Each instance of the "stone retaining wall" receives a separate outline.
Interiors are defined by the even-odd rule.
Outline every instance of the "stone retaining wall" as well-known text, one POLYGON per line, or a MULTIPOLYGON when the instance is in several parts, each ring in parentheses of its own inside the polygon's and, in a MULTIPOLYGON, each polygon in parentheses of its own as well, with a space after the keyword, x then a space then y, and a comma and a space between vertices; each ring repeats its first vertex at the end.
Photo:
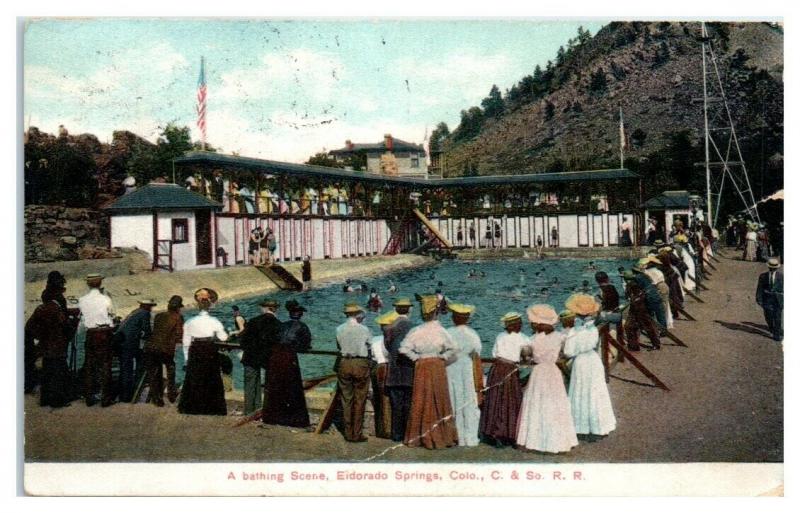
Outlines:
POLYGON ((118 251, 108 249, 109 233, 107 216, 97 210, 82 208, 72 208, 54 205, 27 205, 24 210, 25 222, 25 262, 46 262, 119 257, 118 251))

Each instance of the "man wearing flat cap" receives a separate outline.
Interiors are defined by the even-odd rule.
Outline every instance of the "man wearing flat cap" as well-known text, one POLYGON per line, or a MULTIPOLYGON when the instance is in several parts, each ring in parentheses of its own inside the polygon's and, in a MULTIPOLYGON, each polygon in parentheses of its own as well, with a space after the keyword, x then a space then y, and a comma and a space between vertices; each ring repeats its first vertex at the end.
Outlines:
POLYGON ((135 391, 136 377, 142 373, 141 359, 142 341, 148 341, 151 337, 151 311, 156 302, 151 299, 138 300, 139 307, 131 312, 118 328, 120 339, 120 393, 119 397, 121 402, 132 402, 135 391))
POLYGON ((403 442, 411 403, 411 396, 414 377, 414 362, 400 352, 401 344, 406 335, 413 327, 409 314, 412 304, 409 298, 398 298, 393 304, 398 317, 384 333, 384 344, 389 354, 388 361, 388 371, 385 384, 391 405, 392 419, 392 441, 403 442))
POLYGON ((84 397, 88 407, 96 404, 94 383, 99 379, 100 384, 101 404, 104 407, 111 405, 113 401, 111 390, 112 339, 115 311, 111 299, 101 291, 103 277, 98 274, 88 274, 85 279, 90 291, 80 298, 78 303, 81 316, 81 323, 86 327, 86 334, 84 352, 85 357, 84 370, 84 397))
POLYGON ((783 340, 783 274, 780 268, 780 261, 776 258, 770 258, 768 261, 768 271, 763 273, 759 276, 756 294, 756 300, 758 305, 762 307, 767 324, 774 340, 779 341, 783 340))
POLYGON ((148 402, 152 403, 159 407, 164 407, 163 395, 164 387, 163 372, 166 367, 167 383, 166 382, 168 400, 173 404, 177 398, 177 392, 175 380, 175 350, 177 345, 182 343, 184 319, 180 312, 184 305, 181 296, 174 295, 168 300, 167 311, 156 314, 153 323, 152 335, 144 347, 144 362, 148 374, 149 390, 148 402))
POLYGON ((253 414, 263 407, 263 389, 261 385, 261 377, 262 369, 266 369, 271 347, 278 342, 281 334, 282 324, 276 315, 279 305, 274 299, 266 299, 260 303, 262 314, 249 321, 240 337, 243 352, 241 361, 243 365, 244 375, 244 415, 248 416, 253 414))
POLYGON ((352 442, 367 442, 367 437, 363 436, 363 423, 366 400, 369 392, 370 374, 369 345, 372 335, 369 329, 360 322, 363 310, 357 303, 348 303, 344 308, 344 314, 348 319, 336 328, 336 335, 337 345, 341 354, 337 374, 343 409, 344 431, 345 440, 352 442))

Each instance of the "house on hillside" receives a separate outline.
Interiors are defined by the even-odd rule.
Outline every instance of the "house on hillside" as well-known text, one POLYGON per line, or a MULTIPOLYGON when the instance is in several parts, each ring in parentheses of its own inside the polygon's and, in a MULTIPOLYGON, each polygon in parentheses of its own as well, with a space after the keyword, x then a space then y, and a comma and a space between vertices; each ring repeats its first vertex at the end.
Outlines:
POLYGON ((206 197, 175 184, 165 183, 150 183, 130 193, 120 197, 103 209, 110 217, 110 247, 137 248, 148 253, 153 263, 153 269, 178 270, 209 268, 215 267, 214 252, 216 241, 216 213, 222 208, 220 204, 206 197))
POLYGON ((366 171, 370 173, 393 176, 422 177, 427 177, 428 173, 425 148, 421 145, 407 142, 399 139, 393 138, 391 134, 385 134, 383 142, 375 143, 353 143, 349 140, 345 142, 345 147, 330 151, 329 155, 338 162, 346 162, 349 158, 363 154, 366 158, 366 171))

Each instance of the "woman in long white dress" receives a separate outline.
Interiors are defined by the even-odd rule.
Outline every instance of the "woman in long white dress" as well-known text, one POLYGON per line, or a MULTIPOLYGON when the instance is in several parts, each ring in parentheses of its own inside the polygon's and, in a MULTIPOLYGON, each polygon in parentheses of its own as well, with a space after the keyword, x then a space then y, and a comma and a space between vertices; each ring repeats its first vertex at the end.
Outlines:
POLYGON ((479 434, 480 412, 477 395, 473 361, 474 353, 480 355, 481 341, 476 331, 467 325, 471 314, 474 310, 474 306, 457 304, 449 304, 448 308, 453 314, 453 322, 455 326, 447 330, 454 343, 458 346, 456 354, 446 366, 449 392, 458 435, 458 446, 477 446, 479 442, 479 434))
POLYGON ((755 231, 756 227, 754 224, 750 223, 748 226, 748 230, 745 237, 746 242, 744 251, 743 260, 748 261, 756 261, 757 232, 755 231))
POLYGON ((571 406, 564 385, 563 376, 556 363, 561 352, 564 339, 564 333, 554 331, 554 326, 558 321, 558 316, 554 309, 548 305, 535 305, 528 310, 528 317, 535 332, 531 342, 534 366, 527 385, 524 391, 516 442, 518 447, 551 453, 567 452, 578 443, 571 411, 571 406))
POLYGON ((582 294, 575 294, 568 299, 566 305, 568 310, 583 319, 583 326, 570 331, 567 336, 564 347, 564 355, 572 360, 569 389, 568 393, 576 434, 605 436, 616 428, 616 421, 605 377, 604 368, 597 349, 600 340, 599 333, 592 317, 598 312, 599 306, 590 295, 582 294))

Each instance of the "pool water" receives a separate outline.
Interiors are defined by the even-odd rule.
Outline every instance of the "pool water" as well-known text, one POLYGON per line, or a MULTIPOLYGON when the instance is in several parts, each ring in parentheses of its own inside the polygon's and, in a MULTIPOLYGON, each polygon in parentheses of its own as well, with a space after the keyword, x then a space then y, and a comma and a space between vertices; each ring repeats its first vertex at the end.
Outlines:
MULTIPOLYGON (((495 336, 503 330, 500 319, 506 312, 515 311, 524 315, 526 308, 535 303, 546 303, 561 311, 569 295, 582 289, 582 281, 588 281, 588 293, 595 295, 599 292, 593 275, 598 271, 606 271, 621 294, 621 281, 616 270, 621 266, 628 268, 633 264, 632 260, 609 259, 593 260, 595 269, 590 268, 588 259, 556 259, 550 260, 517 259, 473 262, 448 259, 430 267, 406 270, 361 280, 355 269, 351 279, 365 282, 368 290, 374 287, 382 297, 384 304, 383 312, 388 311, 394 298, 409 297, 415 305, 414 294, 431 294, 440 287, 448 301, 476 305, 470 324, 480 335, 483 347, 482 356, 490 356, 495 336), (395 295, 387 292, 392 282, 399 288, 395 295), (478 277, 467 277, 470 272, 476 273, 478 277)), ((247 320, 260 314, 259 303, 268 296, 277 300, 282 304, 277 316, 283 320, 289 318, 283 305, 288 299, 295 299, 308 309, 303 319, 308 325, 313 335, 313 349, 336 351, 335 328, 345 320, 342 310, 344 303, 354 301, 365 307, 370 293, 345 293, 341 283, 298 293, 284 291, 257 296, 231 302, 224 302, 224 290, 218 291, 223 299, 210 311, 230 330, 234 329, 230 306, 237 305, 247 320)), ((300 355, 302 375, 306 379, 332 373, 335 357, 320 355, 300 355)), ((237 354, 233 353, 233 379, 235 388, 242 388, 243 370, 237 354)), ((381 333, 374 319, 381 313, 368 312, 364 324, 376 335, 381 333)), ((183 354, 177 350, 177 380, 182 381, 183 354)), ((418 308, 412 308, 411 318, 417 323, 421 322, 418 308)), ((453 326, 449 315, 440 319, 445 327, 453 326)), ((523 333, 532 333, 526 320, 523 325, 523 333)), ((195 313, 187 310, 184 315, 188 319, 195 313)), ((344 260, 341 265, 352 265, 344 260)))

